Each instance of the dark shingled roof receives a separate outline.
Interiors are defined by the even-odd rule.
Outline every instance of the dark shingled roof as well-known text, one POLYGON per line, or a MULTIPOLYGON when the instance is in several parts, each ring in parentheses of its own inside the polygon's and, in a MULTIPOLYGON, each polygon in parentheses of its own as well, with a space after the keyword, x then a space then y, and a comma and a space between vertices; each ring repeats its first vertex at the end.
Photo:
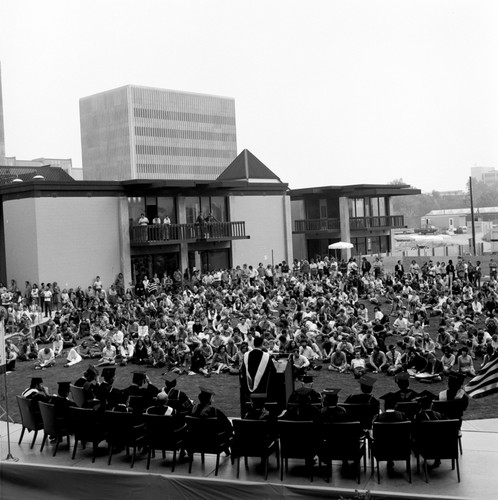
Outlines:
POLYGON ((278 176, 277 176, 256 157, 251 152, 246 149, 244 149, 233 161, 219 176, 217 180, 221 181, 236 180, 244 180, 248 181, 249 179, 258 180, 268 180, 272 182, 282 182, 278 176))
POLYGON ((11 184, 14 179, 18 178, 25 182, 33 180, 33 177, 39 175, 43 176, 45 181, 52 182, 76 182, 66 171, 59 167, 44 166, 40 167, 26 167, 4 166, 0 166, 0 185, 11 184))

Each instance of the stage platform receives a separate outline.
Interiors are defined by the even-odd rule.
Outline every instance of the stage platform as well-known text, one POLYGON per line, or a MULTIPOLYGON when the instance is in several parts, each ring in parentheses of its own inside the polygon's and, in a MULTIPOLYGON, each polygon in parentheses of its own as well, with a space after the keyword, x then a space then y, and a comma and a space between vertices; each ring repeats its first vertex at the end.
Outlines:
POLYGON ((430 471, 429 483, 425 483, 423 472, 416 473, 416 459, 412 460, 412 484, 408 483, 403 463, 396 464, 396 476, 389 476, 384 462, 381 466, 381 484, 377 484, 376 476, 368 465, 359 485, 355 479, 343 477, 340 462, 334 462, 331 482, 326 484, 323 471, 316 467, 315 478, 311 483, 301 461, 289 461, 289 471, 281 482, 274 455, 270 459, 269 475, 266 482, 256 459, 249 459, 249 468, 246 470, 242 459, 240 479, 236 479, 236 465, 232 466, 229 457, 222 457, 218 478, 214 476, 215 456, 206 456, 205 464, 201 463, 200 456, 195 456, 192 473, 188 474, 188 463, 178 463, 174 474, 171 473, 172 454, 167 454, 165 461, 158 452, 148 472, 146 468, 146 456, 139 455, 132 470, 124 452, 114 456, 111 465, 107 465, 107 451, 103 442, 101 452, 93 465, 91 461, 91 448, 79 449, 74 461, 66 445, 61 445, 56 456, 52 457, 53 445, 48 444, 40 454, 42 431, 34 447, 30 451, 31 434, 25 433, 22 445, 17 444, 22 428, 17 424, 10 424, 11 452, 18 461, 7 460, 7 424, 0 421, 0 499, 89 499, 92 495, 97 499, 126 498, 141 499, 156 498, 177 500, 186 499, 259 499, 353 498, 356 489, 362 492, 369 490, 373 498, 490 499, 497 498, 498 481, 494 471, 498 469, 498 418, 463 422, 463 452, 460 462, 461 483, 457 482, 456 471, 452 470, 450 461, 444 461, 438 469, 430 471))

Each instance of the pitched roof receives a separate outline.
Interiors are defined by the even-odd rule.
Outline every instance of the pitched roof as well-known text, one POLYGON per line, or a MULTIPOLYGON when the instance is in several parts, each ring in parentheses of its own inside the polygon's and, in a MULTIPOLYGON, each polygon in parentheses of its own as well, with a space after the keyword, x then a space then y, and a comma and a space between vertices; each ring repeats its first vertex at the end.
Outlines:
POLYGON ((45 166, 39 167, 26 167, 4 166, 0 166, 0 185, 11 184, 14 179, 20 179, 25 182, 33 180, 34 176, 42 175, 45 181, 54 182, 74 182, 74 179, 66 172, 62 168, 58 167, 45 166))
POLYGON ((255 156, 248 150, 244 149, 222 173, 217 178, 218 181, 241 180, 249 182, 261 182, 282 183, 281 179, 277 176, 255 156))

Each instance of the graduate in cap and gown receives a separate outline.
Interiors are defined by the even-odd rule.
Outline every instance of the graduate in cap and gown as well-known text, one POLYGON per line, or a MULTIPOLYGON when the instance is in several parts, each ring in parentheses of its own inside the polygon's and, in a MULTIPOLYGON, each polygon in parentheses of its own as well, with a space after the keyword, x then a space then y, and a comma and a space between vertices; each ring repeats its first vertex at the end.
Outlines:
POLYGON ((169 402, 168 404, 172 407, 181 415, 185 415, 190 414, 193 407, 193 402, 187 395, 187 394, 176 387, 179 374, 173 372, 169 372, 165 374, 165 385, 162 391, 167 394, 169 402))
MULTIPOLYGON (((224 433, 227 438, 231 437, 233 433, 232 425, 230 421, 224 413, 213 405, 213 399, 215 394, 213 390, 204 386, 199 386, 200 392, 198 396, 199 403, 193 407, 191 415, 198 418, 216 418, 218 422, 219 432, 224 433)), ((228 454, 230 450, 226 450, 228 454)))

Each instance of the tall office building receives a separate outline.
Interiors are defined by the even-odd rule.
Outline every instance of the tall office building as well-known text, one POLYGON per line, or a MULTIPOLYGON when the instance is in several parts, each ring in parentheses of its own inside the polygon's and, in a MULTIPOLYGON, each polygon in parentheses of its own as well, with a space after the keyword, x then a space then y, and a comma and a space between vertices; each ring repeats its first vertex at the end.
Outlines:
POLYGON ((2 88, 1 69, 0 65, 0 166, 5 160, 5 154, 6 156, 5 147, 4 125, 3 114, 3 105, 2 88))
POLYGON ((237 157, 235 113, 235 101, 231 98, 128 85, 80 99, 80 114, 83 170, 84 180, 172 179, 214 180, 237 157))

